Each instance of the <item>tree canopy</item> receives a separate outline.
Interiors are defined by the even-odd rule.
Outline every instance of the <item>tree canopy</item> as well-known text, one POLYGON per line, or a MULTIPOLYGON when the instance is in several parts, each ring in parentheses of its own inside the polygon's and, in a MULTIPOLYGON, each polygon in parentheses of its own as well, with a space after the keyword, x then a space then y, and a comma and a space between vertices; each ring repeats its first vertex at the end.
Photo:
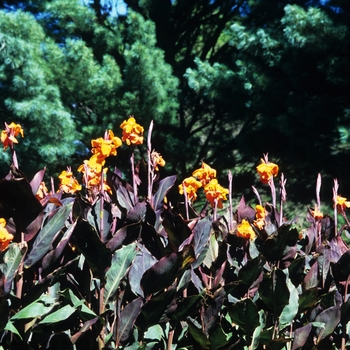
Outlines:
MULTIPOLYGON (((345 184, 347 173, 346 163, 350 150, 350 92, 349 3, 341 0, 318 1, 218 0, 211 1, 125 0, 127 11, 125 15, 113 15, 114 1, 93 1, 89 3, 59 0, 34 0, 30 2, 6 1, 0 10, 0 120, 21 124, 27 133, 17 148, 22 170, 32 175, 45 164, 51 174, 69 165, 76 169, 89 151, 91 138, 101 137, 106 129, 118 130, 120 123, 132 114, 146 129, 152 119, 156 124, 155 146, 167 161, 167 169, 185 176, 203 160, 218 169, 232 169, 235 179, 236 190, 246 188, 255 181, 251 169, 267 151, 272 160, 279 164, 293 190, 290 194, 301 201, 306 190, 313 190, 317 173, 321 171, 326 180, 339 177, 342 193, 349 194, 350 184, 345 184)), ((0 151, 1 169, 10 162, 10 154, 0 151)))

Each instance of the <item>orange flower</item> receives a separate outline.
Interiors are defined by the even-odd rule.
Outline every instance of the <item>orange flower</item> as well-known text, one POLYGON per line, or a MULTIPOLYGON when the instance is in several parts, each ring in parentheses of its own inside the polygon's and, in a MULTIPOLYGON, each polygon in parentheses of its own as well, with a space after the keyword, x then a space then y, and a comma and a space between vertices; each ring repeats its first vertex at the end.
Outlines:
POLYGON ((279 171, 278 165, 275 164, 270 162, 265 162, 265 160, 261 159, 262 163, 256 167, 257 170, 260 176, 260 180, 263 184, 267 184, 269 181, 271 177, 275 177, 278 175, 278 171, 279 171))
POLYGON ((208 200, 213 208, 215 205, 215 198, 217 201, 217 205, 218 209, 223 207, 222 200, 227 200, 226 196, 229 192, 229 190, 219 185, 217 179, 212 179, 204 188, 207 200, 208 200))
POLYGON ((122 134, 122 141, 127 143, 127 145, 139 145, 143 143, 143 137, 142 135, 144 131, 144 129, 141 125, 137 124, 135 118, 131 115, 128 120, 124 120, 123 123, 119 126, 123 129, 122 134))
POLYGON ((311 214, 316 220, 318 219, 322 219, 323 217, 323 213, 321 212, 320 211, 318 207, 319 206, 315 206, 315 210, 311 210, 311 214))
POLYGON ((114 155, 114 157, 117 153, 116 149, 122 145, 122 141, 117 137, 115 137, 113 131, 109 129, 108 133, 105 138, 99 138, 91 141, 92 145, 92 149, 91 152, 99 158, 105 158, 114 155))
POLYGON ((345 209, 350 207, 350 201, 347 201, 347 198, 343 197, 337 195, 336 200, 336 205, 338 209, 345 210, 345 209))
POLYGON ((266 211, 264 207, 260 205, 256 205, 256 220, 254 220, 253 224, 258 228, 261 230, 263 229, 265 223, 266 211))
POLYGON ((239 237, 246 238, 252 240, 254 240, 256 236, 254 231, 250 224, 247 220, 243 219, 241 223, 237 226, 237 236, 239 237))
POLYGON ((0 139, 3 144, 5 150, 8 146, 12 147, 14 143, 18 143, 18 140, 16 138, 20 133, 22 137, 24 137, 24 133, 22 128, 20 124, 16 124, 12 122, 9 126, 6 122, 5 125, 5 130, 2 130, 0 139))
POLYGON ((6 220, 4 218, 0 218, 0 251, 4 251, 8 247, 9 243, 13 240, 14 236, 8 232, 6 228, 5 229, 6 224, 6 220))
POLYGON ((151 154, 151 159, 153 167, 156 171, 160 171, 159 170, 158 166, 162 166, 163 168, 165 166, 165 162, 162 156, 157 152, 153 150, 151 154))
POLYGON ((184 179, 182 183, 178 187, 180 195, 184 193, 183 189, 183 185, 185 185, 186 191, 187 196, 188 200, 196 200, 197 196, 196 191, 197 193, 198 187, 199 189, 202 185, 201 182, 197 181, 194 177, 189 177, 185 179, 184 179))
POLYGON ((61 171, 63 172, 59 175, 60 183, 59 187, 63 192, 73 194, 78 191, 79 191, 83 188, 82 187, 73 176, 73 174, 68 166, 67 171, 61 171))
POLYGON ((214 179, 216 176, 216 170, 212 168, 208 165, 206 163, 202 162, 202 167, 196 170, 192 173, 192 176, 196 177, 202 184, 204 186, 210 182, 210 180, 214 179))
POLYGON ((45 182, 41 182, 37 192, 36 194, 36 198, 39 200, 41 200, 48 195, 49 192, 45 184, 45 182))

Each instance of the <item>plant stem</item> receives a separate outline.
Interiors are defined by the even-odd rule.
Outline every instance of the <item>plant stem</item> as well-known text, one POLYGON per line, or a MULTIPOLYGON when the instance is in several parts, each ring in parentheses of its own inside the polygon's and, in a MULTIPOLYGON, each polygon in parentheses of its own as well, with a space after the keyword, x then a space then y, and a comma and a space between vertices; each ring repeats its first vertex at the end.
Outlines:
POLYGON ((104 219, 103 215, 104 205, 104 172, 102 168, 101 175, 101 187, 100 194, 101 192, 100 209, 100 239, 103 243, 104 241, 104 233, 103 235, 104 229, 104 219))
POLYGON ((148 199, 152 207, 153 207, 152 191, 153 185, 153 173, 151 161, 151 138, 153 127, 153 120, 152 120, 149 127, 147 138, 147 146, 148 166, 148 199))
POLYGON ((334 209, 334 223, 335 231, 335 235, 336 237, 338 233, 337 230, 337 196, 339 185, 337 179, 334 179, 333 195, 334 209))
POLYGON ((167 350, 171 350, 172 349, 172 345, 174 333, 174 330, 170 330, 169 332, 167 346, 167 350))
POLYGON ((233 230, 233 219, 232 202, 232 174, 230 170, 229 170, 228 174, 229 188, 229 231, 232 232, 233 230))
POLYGON ((134 155, 134 149, 133 147, 132 152, 130 159, 132 174, 133 187, 134 195, 134 204, 135 206, 138 201, 138 192, 136 180, 135 173, 134 155))
POLYGON ((182 183, 183 189, 184 198, 185 202, 186 218, 186 220, 189 220, 189 215, 188 200, 186 189, 186 187, 185 183, 182 183))

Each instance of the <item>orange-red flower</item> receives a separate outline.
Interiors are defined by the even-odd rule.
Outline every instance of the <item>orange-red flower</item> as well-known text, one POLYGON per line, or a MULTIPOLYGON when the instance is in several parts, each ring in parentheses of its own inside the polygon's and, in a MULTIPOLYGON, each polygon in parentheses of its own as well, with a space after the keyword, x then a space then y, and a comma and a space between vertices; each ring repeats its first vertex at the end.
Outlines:
POLYGON ((63 192, 73 194, 78 191, 79 191, 83 188, 82 187, 73 176, 73 174, 70 169, 71 168, 67 168, 67 171, 61 171, 63 172, 59 175, 60 183, 59 187, 63 192))
POLYGON ((208 165, 206 163, 202 162, 202 167, 196 170, 192 173, 192 176, 196 177, 202 184, 204 186, 209 183, 212 179, 216 178, 216 170, 212 168, 208 165))
POLYGON ((338 209, 345 210, 346 208, 350 208, 350 201, 347 201, 347 198, 343 197, 337 195, 336 200, 336 205, 338 209))
POLYGON ((117 153, 116 149, 122 145, 122 142, 120 138, 114 136, 113 130, 109 130, 108 133, 105 138, 101 138, 95 139, 91 141, 92 146, 92 150, 91 151, 93 154, 97 156, 97 158, 104 159, 109 156, 114 155, 114 157, 117 153))
POLYGON ((139 145, 143 143, 143 135, 144 129, 141 125, 137 124, 135 118, 131 115, 128 120, 124 120, 122 124, 120 126, 122 129, 122 141, 127 143, 127 145, 139 145))
POLYGON ((185 179, 184 179, 182 183, 178 186, 179 192, 180 194, 184 194, 184 190, 183 189, 185 185, 188 201, 189 200, 196 200, 197 196, 197 190, 202 186, 201 182, 197 181, 194 177, 189 177, 185 179))
POLYGON ((0 251, 4 251, 8 247, 9 243, 13 240, 14 236, 8 232, 6 228, 5 229, 6 224, 6 220, 4 218, 0 218, 0 251))
POLYGON ((253 224, 258 228, 261 230, 264 227, 265 223, 266 211, 264 207, 260 205, 256 205, 256 220, 254 220, 253 224))
POLYGON ((206 196, 207 199, 210 203, 213 208, 215 205, 215 200, 217 200, 217 205, 218 209, 223 207, 222 200, 227 200, 226 195, 229 194, 229 190, 225 188, 218 184, 218 180, 217 179, 213 179, 206 185, 205 185, 204 189, 206 196))
POLYGON ((153 150, 151 153, 151 160, 153 167, 156 171, 160 171, 159 170, 158 166, 164 167, 165 165, 165 161, 161 155, 157 152, 153 150))
POLYGON ((260 176, 260 180, 263 184, 267 184, 269 182, 270 178, 275 177, 278 175, 278 171, 279 171, 278 165, 275 164, 270 162, 265 162, 265 160, 261 159, 262 163, 256 167, 257 170, 260 176))
POLYGON ((20 133, 23 138, 24 136, 24 132, 20 124, 16 124, 12 122, 12 123, 8 125, 9 124, 5 123, 5 130, 2 130, 0 139, 3 144, 5 150, 8 146, 12 147, 13 143, 18 143, 18 141, 16 138, 20 133))
POLYGON ((319 206, 315 206, 315 210, 311 210, 311 215, 316 219, 322 219, 323 217, 323 213, 321 212, 320 211, 318 207, 319 206))
POLYGON ((249 222, 245 219, 243 219, 241 223, 237 226, 237 236, 244 238, 251 239, 249 240, 254 240, 256 236, 254 231, 249 222))

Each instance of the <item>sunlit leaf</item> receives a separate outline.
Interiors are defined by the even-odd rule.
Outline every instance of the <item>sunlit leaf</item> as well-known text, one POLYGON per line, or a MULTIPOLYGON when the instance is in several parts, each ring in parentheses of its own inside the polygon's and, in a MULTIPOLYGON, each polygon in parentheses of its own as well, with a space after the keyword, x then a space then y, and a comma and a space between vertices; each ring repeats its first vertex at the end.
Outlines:
POLYGON ((11 243, 2 258, 3 262, 0 265, 0 271, 4 274, 3 279, 4 277, 3 294, 7 295, 11 290, 12 283, 15 277, 21 261, 27 250, 27 245, 20 243, 11 243))
POLYGON ((289 292, 289 301, 285 307, 283 309, 280 315, 279 322, 279 326, 280 330, 290 325, 297 314, 298 313, 299 299, 299 295, 297 289, 292 283, 288 276, 287 278, 286 282, 289 292))
POLYGON ((60 308, 56 311, 48 315, 42 320, 37 324, 51 324, 67 320, 75 311, 77 310, 69 305, 66 305, 61 308, 60 308))
POLYGON ((107 280, 104 292, 104 305, 113 300, 119 286, 120 282, 133 261, 135 257, 137 252, 136 247, 136 243, 134 243, 123 247, 115 252, 112 258, 111 266, 106 274, 106 280, 107 280))
POLYGON ((169 191, 173 186, 175 182, 177 177, 176 175, 166 177, 159 182, 158 189, 154 196, 153 200, 154 210, 156 211, 160 209, 162 205, 162 202, 169 191))
POLYGON ((41 230, 37 236, 33 244, 32 248, 25 261, 24 264, 26 268, 29 268, 42 258, 50 249, 53 239, 58 232, 65 226, 65 222, 70 214, 72 207, 73 203, 70 203, 61 207, 60 207, 53 217, 49 220, 41 230))

